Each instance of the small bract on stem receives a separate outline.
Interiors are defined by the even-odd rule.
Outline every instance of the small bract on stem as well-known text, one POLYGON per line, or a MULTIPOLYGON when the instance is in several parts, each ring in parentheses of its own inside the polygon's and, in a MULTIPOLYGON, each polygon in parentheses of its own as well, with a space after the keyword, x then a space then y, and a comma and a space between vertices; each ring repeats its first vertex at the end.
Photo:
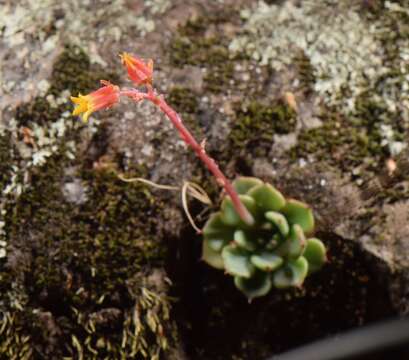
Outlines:
POLYGON ((77 106, 74 110, 73 114, 78 115, 82 113, 84 121, 87 121, 89 115, 95 111, 111 107, 114 103, 118 102, 120 96, 125 96, 136 102, 144 100, 148 100, 160 109, 168 118, 179 133, 180 137, 187 145, 191 147, 196 154, 215 177, 218 183, 223 187, 230 198, 235 209, 242 220, 249 225, 254 224, 254 218, 243 204, 240 199, 238 194, 229 181, 219 168, 214 159, 207 154, 204 145, 199 144, 183 123, 181 118, 173 108, 167 104, 163 95, 159 94, 152 86, 153 72, 153 63, 151 59, 146 63, 142 60, 127 53, 120 55, 123 65, 126 67, 129 77, 136 86, 144 85, 146 89, 145 93, 135 88, 127 89, 120 89, 109 84, 110 88, 106 89, 107 83, 103 81, 104 87, 85 96, 73 97, 71 99, 77 106))

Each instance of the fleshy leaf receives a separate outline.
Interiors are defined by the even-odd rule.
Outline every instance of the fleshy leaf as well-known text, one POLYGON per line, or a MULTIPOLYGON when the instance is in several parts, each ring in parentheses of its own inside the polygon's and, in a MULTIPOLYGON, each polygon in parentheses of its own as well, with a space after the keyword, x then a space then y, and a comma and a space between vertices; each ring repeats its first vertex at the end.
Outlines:
POLYGON ((291 228, 290 232, 290 236, 289 236, 291 240, 289 250, 289 256, 292 258, 296 258, 302 255, 305 249, 306 243, 304 232, 302 228, 299 224, 294 224, 291 228))
POLYGON ((286 201, 282 194, 270 184, 264 183, 254 187, 247 194, 252 197, 256 202, 257 206, 261 208, 264 212, 267 211, 278 211, 282 209, 285 205, 286 201))
POLYGON ((293 286, 301 286, 305 279, 308 273, 308 263, 306 259, 302 256, 297 259, 288 261, 286 266, 276 271, 273 275, 273 283, 275 287, 280 288, 285 288, 293 286))
POLYGON ((278 229, 283 236, 287 236, 289 232, 289 225, 285 217, 280 213, 273 211, 269 211, 265 213, 265 218, 271 221, 278 229))
POLYGON ((291 226, 290 233, 288 237, 282 245, 277 249, 277 253, 282 256, 284 256, 291 259, 295 259, 302 255, 306 245, 305 235, 300 225, 296 224, 291 226))
MULTIPOLYGON (((230 197, 226 196, 221 205, 222 213, 221 217, 224 223, 230 226, 245 225, 236 211, 233 205, 232 201, 230 197)), ((253 216, 256 216, 257 211, 256 206, 254 199, 246 195, 239 195, 240 200, 253 216)))
POLYGON ((211 266, 218 269, 224 269, 224 264, 223 259, 220 252, 215 251, 210 247, 208 242, 207 240, 203 240, 202 245, 202 260, 203 260, 211 266))
POLYGON ((309 238, 307 242, 305 251, 303 255, 307 260, 309 264, 309 274, 319 270, 323 266, 327 260, 326 251, 325 245, 317 238, 309 238))
POLYGON ((234 229, 227 226, 222 222, 221 217, 221 213, 219 212, 212 215, 206 223, 203 229, 204 239, 208 240, 208 246, 215 251, 220 252, 224 246, 233 240, 233 233, 234 229))
POLYGON ((238 276, 246 278, 250 278, 254 271, 254 266, 250 262, 248 253, 242 249, 238 248, 237 246, 231 245, 227 245, 222 252, 222 256, 224 263, 224 267, 227 273, 231 274, 235 276, 238 276))
POLYGON ((283 263, 283 259, 279 256, 276 253, 264 251, 262 252, 251 256, 250 260, 253 265, 259 269, 266 272, 270 272, 275 270, 279 268, 283 263))
POLYGON ((229 241, 227 241, 221 238, 206 238, 203 240, 207 241, 208 246, 213 250, 220 253, 223 247, 229 243, 229 241))
POLYGON ((210 216, 205 225, 203 228, 203 235, 206 237, 212 237, 212 236, 231 231, 222 220, 222 216, 221 212, 216 212, 210 216))
POLYGON ((249 300, 266 295, 271 289, 272 285, 271 277, 266 273, 258 272, 249 279, 237 276, 234 279, 235 286, 246 295, 249 300))
POLYGON ((308 205, 302 202, 293 199, 289 200, 281 211, 285 215, 287 219, 290 224, 299 224, 305 233, 311 233, 314 229, 314 219, 313 215, 312 210, 308 205))
POLYGON ((237 192, 238 194, 242 195, 246 194, 251 188, 264 183, 259 179, 254 177, 240 177, 235 180, 234 180, 232 184, 234 188, 237 192))
POLYGON ((252 241, 251 236, 252 235, 242 230, 236 230, 234 233, 234 242, 240 247, 250 251, 254 251, 257 247, 254 241, 252 241))

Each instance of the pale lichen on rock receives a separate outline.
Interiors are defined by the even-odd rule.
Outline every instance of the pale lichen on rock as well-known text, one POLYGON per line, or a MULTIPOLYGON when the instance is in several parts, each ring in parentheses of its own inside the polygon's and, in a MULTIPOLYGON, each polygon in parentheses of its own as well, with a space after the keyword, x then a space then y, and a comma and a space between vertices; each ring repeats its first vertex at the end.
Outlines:
POLYGON ((244 51, 263 64, 269 64, 273 69, 280 71, 293 64, 298 51, 303 51, 309 59, 316 80, 312 87, 324 104, 339 106, 345 114, 354 113, 357 96, 371 92, 368 97, 373 97, 386 105, 389 111, 395 113, 400 110, 405 121, 409 121, 407 109, 409 104, 407 60, 409 48, 409 39, 399 38, 399 54, 393 65, 398 69, 395 75, 391 73, 391 65, 387 60, 389 51, 382 45, 384 35, 394 31, 387 20, 395 12, 403 12, 408 10, 387 0, 380 11, 382 15, 375 19, 363 16, 360 2, 328 0, 324 1, 305 1, 298 3, 288 0, 284 4, 268 5, 261 0, 254 8, 241 11, 245 22, 242 34, 231 42, 230 49, 235 52, 244 51))

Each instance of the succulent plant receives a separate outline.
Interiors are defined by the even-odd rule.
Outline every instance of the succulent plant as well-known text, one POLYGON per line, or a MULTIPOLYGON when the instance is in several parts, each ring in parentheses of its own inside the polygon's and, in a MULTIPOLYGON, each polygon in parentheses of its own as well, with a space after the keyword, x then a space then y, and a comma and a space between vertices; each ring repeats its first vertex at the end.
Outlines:
POLYGON ((239 196, 240 200, 255 219, 253 226, 245 223, 237 213, 229 196, 225 197, 222 202, 220 211, 212 214, 203 228, 203 260, 213 267, 219 269, 224 269, 226 273, 234 277, 234 285, 250 299, 266 295, 273 287, 278 288, 297 287, 301 286, 308 275, 320 269, 326 261, 326 249, 323 243, 317 238, 307 237, 314 232, 314 218, 311 208, 303 202, 291 199, 285 199, 283 195, 271 185, 253 177, 240 177, 232 183, 239 196))

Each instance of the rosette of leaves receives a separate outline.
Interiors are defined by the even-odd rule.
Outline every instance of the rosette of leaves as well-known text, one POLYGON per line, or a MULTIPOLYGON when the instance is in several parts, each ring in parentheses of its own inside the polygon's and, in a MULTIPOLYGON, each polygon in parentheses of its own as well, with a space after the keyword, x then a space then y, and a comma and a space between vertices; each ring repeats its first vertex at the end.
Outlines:
POLYGON ((235 210, 230 197, 226 196, 222 202, 220 211, 212 214, 203 228, 203 260, 216 269, 222 269, 234 278, 235 286, 250 299, 266 295, 273 287, 277 288, 298 287, 302 285, 306 277, 321 268, 326 261, 326 248, 320 240, 314 237, 310 237, 314 230, 314 219, 312 210, 307 204, 293 199, 286 199, 279 191, 269 184, 263 182, 259 179, 250 177, 240 177, 232 183, 238 193, 242 202, 254 217, 255 221, 254 225, 250 226, 243 222, 235 210))

